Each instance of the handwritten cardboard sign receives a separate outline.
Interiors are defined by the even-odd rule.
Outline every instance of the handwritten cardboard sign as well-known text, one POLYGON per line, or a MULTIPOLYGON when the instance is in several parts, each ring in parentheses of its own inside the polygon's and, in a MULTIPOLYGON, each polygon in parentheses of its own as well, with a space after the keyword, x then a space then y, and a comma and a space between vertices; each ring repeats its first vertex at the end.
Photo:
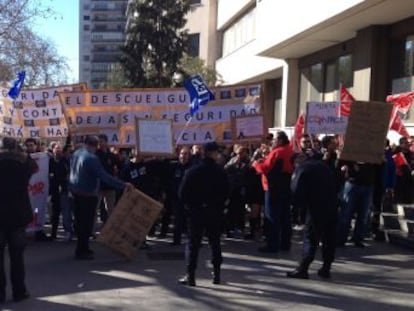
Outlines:
POLYGON ((344 160, 354 161, 377 164, 382 163, 384 156, 384 149, 385 141, 388 130, 390 117, 392 109, 392 104, 390 104, 379 102, 366 102, 358 101, 353 103, 345 136, 344 147, 342 152, 340 158, 344 160))
POLYGON ((148 233, 158 216, 163 207, 163 205, 136 189, 124 192, 99 235, 98 241, 107 246, 114 251, 129 259, 133 259, 137 255, 137 250, 145 240, 148 233))
POLYGON ((172 124, 172 120, 160 120, 140 119, 136 119, 136 131, 137 151, 144 155, 174 155, 173 135, 172 124))
POLYGON ((311 134, 337 134, 341 135, 345 134, 348 122, 348 118, 339 115, 340 103, 338 102, 307 102, 306 125, 306 133, 311 134))

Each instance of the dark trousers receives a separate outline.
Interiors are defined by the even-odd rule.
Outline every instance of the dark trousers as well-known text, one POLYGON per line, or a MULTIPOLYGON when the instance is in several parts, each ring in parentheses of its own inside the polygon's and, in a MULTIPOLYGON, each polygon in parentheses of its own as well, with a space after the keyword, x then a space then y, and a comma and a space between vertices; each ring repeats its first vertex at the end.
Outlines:
POLYGON ((191 211, 188 221, 189 237, 186 250, 186 259, 188 272, 192 273, 196 270, 197 266, 199 250, 204 233, 206 233, 208 237, 210 246, 212 253, 212 257, 211 261, 214 267, 220 267, 222 260, 222 255, 220 242, 221 226, 221 215, 210 215, 206 212, 201 210, 201 207, 199 210, 191 211))
POLYGON ((169 226, 171 221, 171 217, 173 213, 173 203, 172 199, 168 198, 165 202, 164 205, 163 216, 162 214, 161 224, 160 235, 166 235, 168 232, 169 226))
POLYGON ((52 238, 56 238, 59 224, 59 219, 61 212, 61 205, 60 194, 58 190, 57 192, 53 192, 51 195, 52 211, 51 221, 52 227, 52 231, 51 236, 52 238))
POLYGON ((181 243, 182 235, 182 234, 186 232, 186 217, 183 204, 181 202, 177 201, 175 202, 174 203, 174 222, 173 241, 174 243, 179 244, 181 243))
POLYGON ((396 182, 394 189, 394 195, 395 203, 406 204, 412 204, 413 202, 413 197, 412 190, 414 185, 410 177, 409 178, 405 178, 398 176, 397 175, 396 182))
POLYGON ((245 199, 241 194, 241 190, 236 190, 231 193, 227 216, 226 222, 227 232, 235 229, 239 229, 243 231, 245 226, 245 199))
POLYGON ((311 262, 314 260, 319 242, 322 242, 322 252, 323 262, 325 266, 330 267, 330 266, 334 260, 335 255, 336 239, 336 219, 334 216, 329 222, 329 220, 322 222, 315 222, 313 218, 309 212, 306 215, 305 231, 304 231, 302 255, 302 262, 303 268, 307 269, 311 262))
POLYGON ((13 292, 13 296, 18 296, 23 294, 26 292, 25 281, 24 251, 26 244, 26 238, 25 227, 19 227, 21 228, 9 229, 0 229, 0 296, 5 297, 6 279, 4 256, 6 244, 8 247, 10 262, 10 278, 13 292))
POLYGON ((290 249, 292 232, 291 224, 290 201, 290 197, 288 194, 276 195, 270 190, 265 192, 265 212, 264 210, 265 218, 265 234, 267 243, 267 247, 273 251, 277 251, 280 249, 286 250, 290 249))
POLYGON ((76 255, 80 255, 88 253, 89 249, 89 238, 92 233, 94 222, 97 204, 98 204, 98 196, 85 196, 74 194, 74 209, 75 229, 77 236, 77 240, 76 255))

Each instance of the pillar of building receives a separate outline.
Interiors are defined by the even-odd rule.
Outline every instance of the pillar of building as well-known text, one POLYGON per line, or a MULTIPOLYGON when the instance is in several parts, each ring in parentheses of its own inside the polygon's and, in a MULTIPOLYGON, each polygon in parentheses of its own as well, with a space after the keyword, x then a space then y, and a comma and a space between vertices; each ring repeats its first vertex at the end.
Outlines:
POLYGON ((355 40, 355 44, 356 48, 353 55, 354 78, 353 89, 353 93, 356 99, 368 101, 369 100, 384 101, 388 92, 389 62, 390 45, 389 30, 388 26, 376 25, 362 29, 358 31, 355 40))
POLYGON ((287 59, 283 67, 282 87, 281 106, 281 118, 280 127, 288 127, 294 125, 298 114, 299 101, 300 77, 300 72, 297 59, 287 59))

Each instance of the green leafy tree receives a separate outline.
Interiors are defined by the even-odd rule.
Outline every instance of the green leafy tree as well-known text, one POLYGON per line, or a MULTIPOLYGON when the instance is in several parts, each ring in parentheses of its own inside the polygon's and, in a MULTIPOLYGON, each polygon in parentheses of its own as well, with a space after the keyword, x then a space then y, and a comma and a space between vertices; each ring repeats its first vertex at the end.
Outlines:
POLYGON ((134 0, 129 3, 128 10, 129 19, 126 30, 126 43, 122 50, 122 55, 120 61, 126 78, 129 82, 129 86, 138 87, 168 87, 172 85, 172 78, 173 74, 177 69, 179 62, 187 48, 187 32, 184 28, 186 23, 186 15, 190 8, 190 0, 134 0))
POLYGON ((187 55, 183 55, 185 56, 180 60, 179 69, 187 76, 200 75, 208 86, 215 86, 223 83, 222 77, 213 67, 205 65, 205 61, 197 57, 192 57, 187 55))

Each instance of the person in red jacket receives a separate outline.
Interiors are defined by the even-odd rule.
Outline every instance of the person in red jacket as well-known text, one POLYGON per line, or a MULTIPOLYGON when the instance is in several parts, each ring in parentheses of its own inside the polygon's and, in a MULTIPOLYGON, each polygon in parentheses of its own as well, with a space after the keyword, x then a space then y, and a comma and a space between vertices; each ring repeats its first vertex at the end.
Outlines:
POLYGON ((265 233, 267 245, 258 249, 260 252, 275 253, 281 250, 289 250, 291 245, 291 233, 292 235, 290 209, 291 197, 290 186, 291 176, 293 171, 292 160, 293 151, 288 138, 285 132, 281 131, 276 134, 273 144, 273 149, 266 158, 254 162, 253 166, 258 173, 262 174, 262 184, 265 191, 265 233))

